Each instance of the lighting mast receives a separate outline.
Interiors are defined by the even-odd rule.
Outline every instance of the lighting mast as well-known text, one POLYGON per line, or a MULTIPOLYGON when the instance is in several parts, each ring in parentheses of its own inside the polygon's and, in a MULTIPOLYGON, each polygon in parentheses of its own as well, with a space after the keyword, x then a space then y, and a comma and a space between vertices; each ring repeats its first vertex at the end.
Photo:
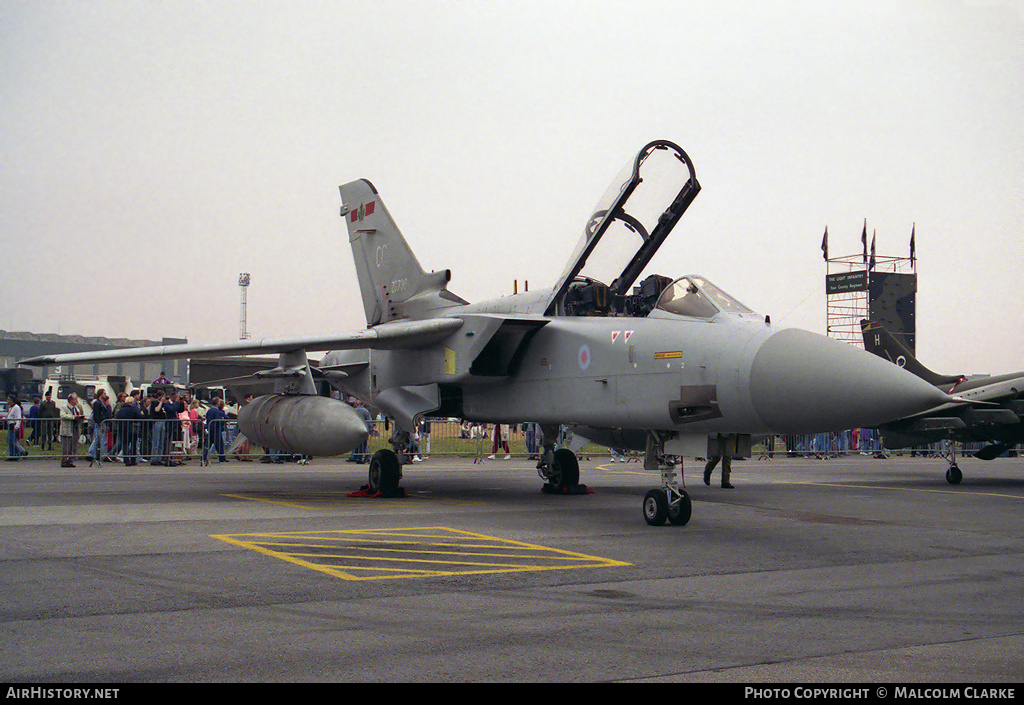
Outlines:
POLYGON ((240 273, 238 282, 241 292, 240 315, 240 328, 239 339, 242 340, 248 339, 250 336, 247 330, 246 314, 247 302, 247 289, 250 283, 250 273, 240 273))

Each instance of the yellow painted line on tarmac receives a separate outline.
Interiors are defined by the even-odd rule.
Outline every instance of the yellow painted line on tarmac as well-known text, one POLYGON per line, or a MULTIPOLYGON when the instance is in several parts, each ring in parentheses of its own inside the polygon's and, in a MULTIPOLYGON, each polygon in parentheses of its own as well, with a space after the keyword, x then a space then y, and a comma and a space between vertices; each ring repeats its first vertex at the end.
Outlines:
POLYGON ((249 501, 253 501, 276 505, 307 509, 314 508, 309 506, 297 504, 296 503, 265 499, 265 498, 236 494, 225 494, 221 496, 249 501))
POLYGON ((948 489, 939 489, 870 485, 865 485, 803 481, 772 481, 771 484, 813 485, 827 487, 881 490, 893 490, 926 493, 934 493, 958 495, 969 494, 979 496, 988 496, 1024 500, 1024 496, 982 491, 976 491, 965 488, 956 490, 948 489))
POLYGON ((604 471, 609 474, 618 475, 654 475, 659 474, 655 471, 644 471, 641 463, 638 470, 628 470, 624 468, 620 469, 615 468, 608 464, 602 464, 595 466, 595 469, 599 469, 604 471))
MULTIPOLYGON (((350 500, 371 501, 375 498, 349 498, 345 492, 309 495, 282 493, 282 499, 275 499, 273 493, 268 493, 268 497, 248 494, 223 494, 222 496, 231 498, 303 509, 314 509, 321 508, 326 504, 333 504, 341 500, 345 501, 350 500), (309 503, 303 504, 283 499, 288 497, 309 498, 309 503)), ((450 499, 442 497, 436 497, 411 494, 401 499, 408 499, 432 502, 442 502, 457 505, 472 505, 487 506, 484 502, 450 499)))
MULTIPOLYGON (((961 489, 938 489, 873 485, 816 482, 812 481, 766 480, 768 484, 806 485, 841 488, 851 488, 881 490, 897 490, 913 492, 950 494, 955 495, 969 494, 979 496, 985 496, 1024 500, 1024 495, 1018 495, 987 491, 971 490, 964 486, 957 486, 961 489)), ((638 470, 618 469, 609 464, 598 464, 594 467, 609 474, 630 475, 656 475, 657 471, 643 471, 642 464, 638 470)))
POLYGON ((287 532, 275 532, 209 536, 219 540, 345 580, 373 580, 436 576, 475 575, 479 574, 616 567, 629 566, 631 563, 445 527, 413 527, 394 529, 287 532))

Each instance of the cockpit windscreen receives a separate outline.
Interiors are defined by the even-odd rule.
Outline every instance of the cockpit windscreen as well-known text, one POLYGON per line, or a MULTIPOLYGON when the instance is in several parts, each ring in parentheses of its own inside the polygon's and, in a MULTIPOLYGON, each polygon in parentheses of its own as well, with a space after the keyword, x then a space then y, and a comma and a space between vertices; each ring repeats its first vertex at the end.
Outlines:
POLYGON ((721 312, 742 313, 754 313, 753 311, 704 278, 697 276, 679 278, 664 290, 656 307, 667 312, 689 317, 710 318, 721 312))

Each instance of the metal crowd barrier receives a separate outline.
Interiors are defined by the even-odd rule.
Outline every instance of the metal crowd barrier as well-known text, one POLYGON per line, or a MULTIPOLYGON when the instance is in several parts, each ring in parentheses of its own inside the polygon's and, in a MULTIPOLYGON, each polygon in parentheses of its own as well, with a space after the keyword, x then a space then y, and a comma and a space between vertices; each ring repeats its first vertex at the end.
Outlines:
MULTIPOLYGON (((79 420, 73 432, 69 428, 70 422, 64 421, 66 434, 61 436, 61 419, 25 419, 23 435, 17 442, 28 452, 27 458, 66 459, 76 463, 89 460, 90 450, 100 455, 100 462, 171 464, 202 460, 203 450, 207 449, 210 462, 218 462, 222 442, 224 454, 234 460, 276 460, 281 452, 258 446, 247 441, 240 448, 231 449, 238 435, 237 422, 232 420, 207 423, 204 419, 186 421, 175 419, 164 420, 144 419, 121 420, 115 418, 102 423, 101 440, 95 443, 96 427, 89 419, 79 420), (209 428, 218 423, 221 429, 209 428)), ((485 457, 491 453, 493 426, 461 424, 456 421, 432 419, 421 427, 417 439, 419 457, 430 455, 485 457)), ((528 457, 537 453, 541 443, 539 429, 535 435, 523 423, 509 426, 509 454, 515 457, 528 457)), ((389 446, 388 439, 393 431, 383 419, 373 422, 373 430, 368 440, 368 455, 389 446)), ((597 455, 608 454, 607 449, 591 445, 583 450, 597 455)), ((502 458, 507 453, 502 446, 499 451, 502 458)))
MULTIPOLYGON (((413 437, 412 453, 414 457, 445 456, 472 457, 479 460, 494 454, 499 459, 509 455, 514 458, 532 458, 542 451, 543 435, 536 424, 508 424, 507 450, 499 437, 498 446, 494 445, 494 424, 474 424, 447 419, 427 419, 417 430, 413 437)), ((388 441, 394 430, 389 421, 375 420, 368 442, 367 457, 384 448, 390 448, 388 441)), ((593 444, 586 444, 579 454, 585 457, 594 456, 607 456, 611 453, 607 448, 593 444)), ((556 442, 556 448, 571 442, 571 432, 565 435, 563 430, 556 442)), ((357 459, 361 462, 366 460, 357 452, 357 459)))
MULTIPOLYGON (((290 457, 272 449, 266 449, 246 441, 238 448, 232 448, 238 435, 237 421, 232 420, 209 422, 203 420, 129 420, 111 419, 103 424, 101 440, 94 445, 95 425, 87 419, 78 422, 73 433, 61 435, 61 419, 22 419, 23 429, 16 444, 28 453, 19 457, 64 460, 75 462, 88 461, 90 449, 100 448, 101 462, 168 464, 204 462, 203 454, 206 449, 208 462, 218 462, 222 453, 226 459, 274 461, 290 457)), ((423 458, 431 455, 469 457, 481 460, 493 454, 500 459, 508 455, 519 459, 535 457, 543 448, 540 430, 530 424, 509 424, 508 451, 500 442, 496 451, 493 444, 494 425, 461 423, 455 420, 431 419, 419 428, 414 440, 413 456, 423 458)), ((825 434, 786 435, 772 436, 752 448, 754 458, 791 457, 832 457, 857 454, 887 456, 891 453, 880 442, 878 433, 860 434, 855 445, 850 431, 825 434)), ((353 461, 366 462, 377 450, 390 447, 388 440, 393 430, 384 420, 376 420, 365 449, 358 449, 349 455, 353 461)), ((948 452, 941 442, 915 448, 900 449, 900 454, 939 457, 948 452)), ((578 453, 584 458, 610 456, 617 460, 617 454, 602 446, 587 444, 578 453)), ((981 449, 985 443, 957 443, 957 454, 966 455, 981 449)), ((6 450, 9 432, 5 423, 1 448, 6 450)), ((560 438, 556 445, 568 444, 568 438, 560 438)), ((636 459, 636 453, 628 453, 626 458, 636 459)))
MULTIPOLYGON (((754 447, 754 456, 759 457, 798 457, 829 458, 848 455, 860 455, 887 458, 895 453, 902 456, 943 458, 950 453, 945 442, 938 442, 900 449, 894 451, 886 448, 877 430, 861 429, 856 435, 851 431, 836 432, 821 434, 812 434, 775 436, 754 447)), ((971 455, 986 446, 986 442, 956 442, 957 455, 971 455)))
POLYGON ((24 429, 18 442, 27 453, 20 457, 33 458, 48 458, 75 463, 97 459, 101 462, 122 462, 128 465, 145 463, 171 465, 194 461, 202 462, 204 450, 213 455, 216 462, 218 455, 229 448, 237 435, 237 422, 233 420, 207 422, 203 419, 194 420, 170 419, 110 419, 98 426, 88 419, 73 421, 47 418, 43 419, 23 419, 24 429))
POLYGON ((889 452, 882 443, 880 435, 876 430, 859 429, 855 436, 852 431, 847 431, 813 434, 792 434, 772 436, 754 449, 754 454, 760 457, 802 457, 829 458, 846 455, 855 455, 888 456, 889 452))

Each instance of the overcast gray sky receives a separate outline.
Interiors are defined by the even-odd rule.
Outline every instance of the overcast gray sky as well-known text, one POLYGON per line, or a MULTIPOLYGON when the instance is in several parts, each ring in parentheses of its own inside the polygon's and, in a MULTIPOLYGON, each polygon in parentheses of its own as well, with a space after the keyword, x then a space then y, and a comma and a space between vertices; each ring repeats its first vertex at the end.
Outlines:
POLYGON ((1024 3, 1011 1, 899 0, 843 2, 558 2, 61 2, 2 0, 0 4, 0 200, 4 269, 0 329, 216 342, 238 338, 238 272, 251 272, 248 318, 253 337, 316 334, 365 326, 336 186, 362 176, 372 180, 426 269, 452 268, 451 290, 471 301, 511 293, 514 278, 549 287, 561 271, 593 206, 629 157, 650 140, 665 138, 680 144, 692 158, 703 189, 654 263, 663 275, 699 272, 776 322, 824 333, 826 316, 821 236, 828 225, 832 254, 858 254, 864 218, 878 237, 878 254, 904 256, 916 222, 918 265, 918 355, 938 372, 1004 372, 1024 368, 1024 246, 1024 3))

